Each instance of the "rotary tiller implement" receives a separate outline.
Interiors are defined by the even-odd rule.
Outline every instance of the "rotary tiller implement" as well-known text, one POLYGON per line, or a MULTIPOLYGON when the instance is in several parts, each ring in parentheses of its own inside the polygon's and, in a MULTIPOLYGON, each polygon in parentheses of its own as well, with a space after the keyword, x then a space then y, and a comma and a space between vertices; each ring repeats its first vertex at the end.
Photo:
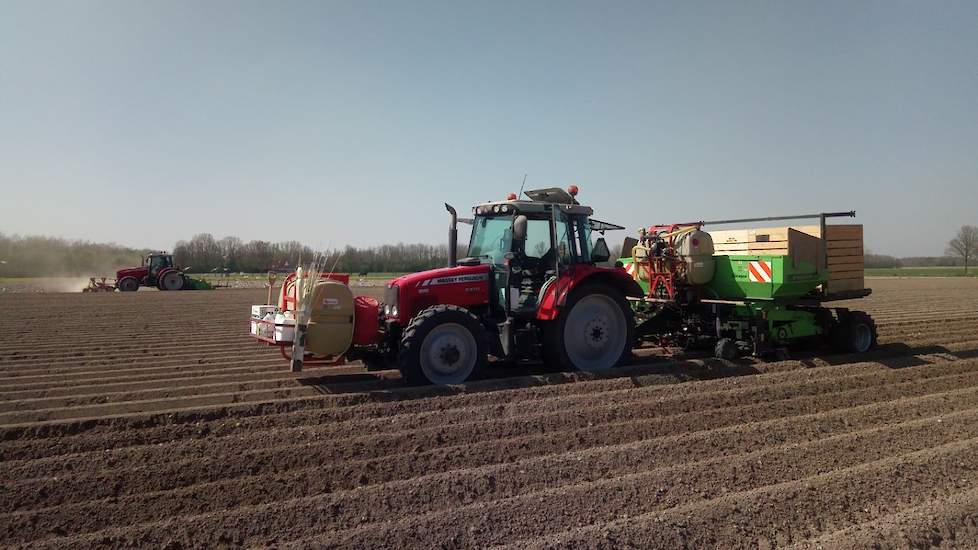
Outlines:
POLYGON ((114 280, 110 283, 106 277, 99 277, 101 278, 91 277, 88 286, 82 289, 82 292, 114 292, 116 288, 114 280))

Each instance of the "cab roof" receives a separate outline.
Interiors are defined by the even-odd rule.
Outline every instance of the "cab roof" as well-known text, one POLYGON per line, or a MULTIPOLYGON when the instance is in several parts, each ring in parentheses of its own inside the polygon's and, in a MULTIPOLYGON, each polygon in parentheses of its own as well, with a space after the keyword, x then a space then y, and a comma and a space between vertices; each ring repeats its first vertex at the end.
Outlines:
MULTIPOLYGON (((496 214, 511 215, 520 213, 527 214, 549 213, 552 207, 556 207, 567 213, 588 216, 591 229, 603 233, 610 230, 621 230, 626 228, 619 225, 601 221, 591 218, 593 211, 591 207, 580 205, 572 194, 562 188, 552 187, 540 189, 529 190, 524 193, 531 200, 508 200, 483 203, 472 208, 473 214, 490 215, 496 214)), ((460 220, 464 222, 471 222, 471 220, 460 220)))
POLYGON ((552 207, 556 206, 566 213, 590 216, 594 212, 590 207, 581 205, 576 201, 572 195, 565 190, 555 187, 541 189, 529 190, 524 193, 530 200, 509 200, 488 202, 477 205, 472 209, 473 214, 499 214, 524 213, 524 214, 549 212, 552 207), (507 209, 500 209, 504 204, 507 209))

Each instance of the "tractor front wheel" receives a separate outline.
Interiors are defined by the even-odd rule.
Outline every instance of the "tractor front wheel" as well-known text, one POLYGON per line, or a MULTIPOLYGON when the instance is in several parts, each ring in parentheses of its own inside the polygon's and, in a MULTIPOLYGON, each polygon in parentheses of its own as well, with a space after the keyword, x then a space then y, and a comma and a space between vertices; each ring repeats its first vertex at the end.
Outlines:
POLYGON ((116 286, 122 292, 126 292, 137 291, 139 287, 139 282, 133 277, 126 277, 120 280, 119 280, 116 286))
POLYGON ((487 351, 485 332, 478 319, 466 309, 452 305, 439 305, 427 308, 418 314, 405 329, 401 339, 398 360, 399 370, 406 381, 412 385, 435 384, 458 384, 464 382, 485 363, 487 351))
POLYGON ((590 284, 575 290, 562 308, 556 320, 549 323, 544 332, 544 351, 546 361, 561 368, 593 372, 606 371, 624 360, 630 355, 634 334, 634 314, 625 296, 614 288, 599 284, 590 284))

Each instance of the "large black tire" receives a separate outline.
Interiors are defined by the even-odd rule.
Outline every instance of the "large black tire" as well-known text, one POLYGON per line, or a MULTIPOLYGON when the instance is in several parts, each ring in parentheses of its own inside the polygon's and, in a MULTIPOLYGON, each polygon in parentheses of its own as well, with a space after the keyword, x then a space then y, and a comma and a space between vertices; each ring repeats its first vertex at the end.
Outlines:
POLYGON ((729 338, 721 338, 716 343, 714 351, 715 358, 726 360, 736 360, 740 355, 740 350, 738 349, 737 342, 729 338))
POLYGON ((458 384, 464 382, 485 365, 487 354, 486 333, 478 319, 466 309, 455 305, 436 305, 423 310, 413 318, 403 332, 398 352, 398 366, 403 378, 411 385, 439 384, 458 384))
POLYGON ((600 372, 610 369, 630 357, 634 338, 634 313, 623 293, 612 287, 598 283, 583 285, 574 290, 560 311, 556 320, 549 322, 544 328, 544 359, 547 364, 565 370, 578 370, 590 372, 600 372))
POLYGON ((137 291, 139 287, 139 282, 133 277, 125 277, 118 281, 116 287, 122 292, 128 292, 137 291))
POLYGON ((183 273, 175 270, 171 270, 164 273, 159 279, 159 289, 170 291, 182 290, 186 282, 183 273))
POLYGON ((834 350, 841 353, 861 353, 869 351, 875 348, 877 344, 877 329, 874 321, 870 315, 860 311, 849 311, 841 314, 837 323, 830 334, 831 345, 834 350))

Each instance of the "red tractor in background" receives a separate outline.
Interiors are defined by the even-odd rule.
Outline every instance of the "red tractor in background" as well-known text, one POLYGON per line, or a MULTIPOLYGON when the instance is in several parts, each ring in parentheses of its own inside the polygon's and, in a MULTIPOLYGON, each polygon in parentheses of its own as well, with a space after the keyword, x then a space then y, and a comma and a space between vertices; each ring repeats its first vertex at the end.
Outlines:
POLYGON ((89 286, 84 289, 85 292, 112 291, 117 289, 123 292, 136 291, 141 286, 153 286, 161 290, 181 290, 188 286, 188 281, 182 270, 174 265, 172 255, 161 251, 142 257, 142 266, 121 269, 117 271, 115 284, 110 284, 103 278, 97 281, 94 277, 90 281, 89 286))
MULTIPOLYGON (((298 322, 293 342, 280 342, 254 333, 262 322, 253 320, 253 335, 269 343, 292 346, 293 371, 300 371, 304 359, 327 361, 362 359, 369 368, 398 368, 409 383, 457 384, 465 381, 486 364, 488 355, 504 361, 542 359, 561 368, 597 371, 609 369, 631 353, 635 321, 628 297, 640 298, 644 291, 622 267, 605 267, 611 255, 603 237, 592 241, 591 233, 624 228, 590 218, 593 210, 576 202, 577 186, 566 189, 552 188, 526 191, 527 201, 510 194, 507 200, 476 205, 473 219, 460 219, 452 206, 445 205, 451 215, 448 267, 401 276, 389 282, 383 303, 354 295, 342 281, 316 276, 309 312, 295 311, 298 322), (456 260, 457 222, 473 225, 467 257, 456 260)), ((279 311, 288 315, 291 287, 285 285, 279 311)))

